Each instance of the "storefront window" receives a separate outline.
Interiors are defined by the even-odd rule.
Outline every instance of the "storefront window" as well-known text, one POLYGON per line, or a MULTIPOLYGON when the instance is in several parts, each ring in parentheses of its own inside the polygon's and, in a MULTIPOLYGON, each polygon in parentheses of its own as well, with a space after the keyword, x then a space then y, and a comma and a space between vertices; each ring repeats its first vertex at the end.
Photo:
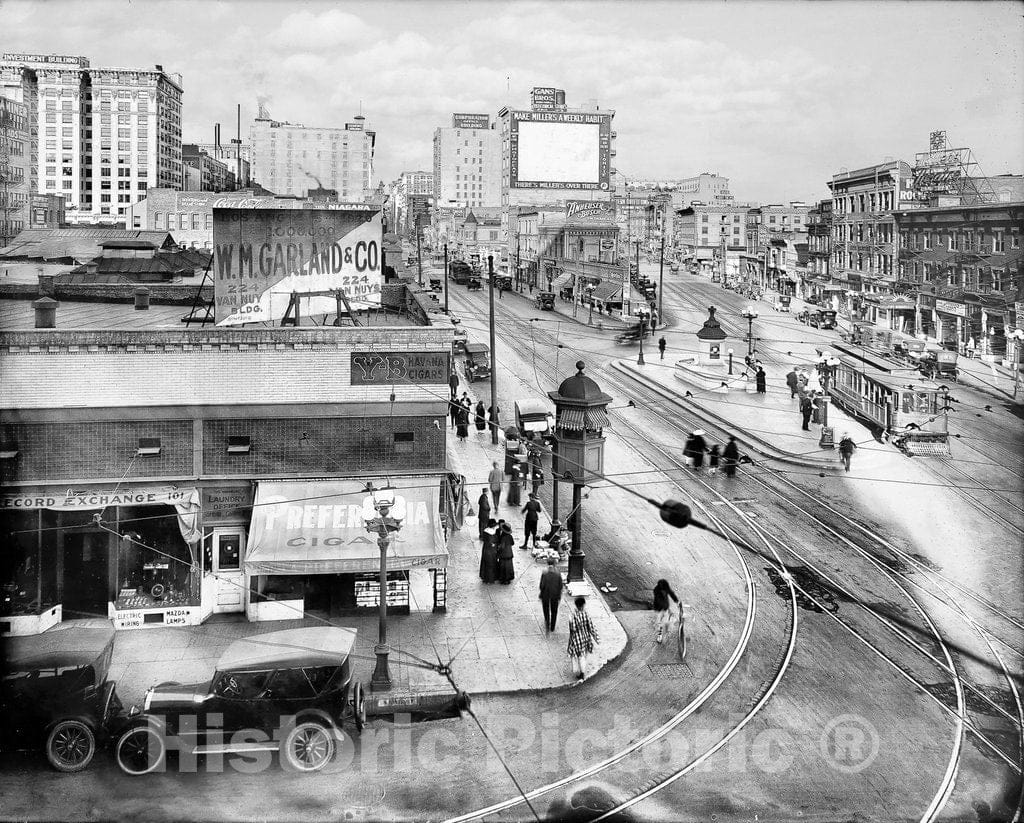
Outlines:
POLYGON ((1 517, 4 551, 0 553, 0 585, 2 589, 2 601, 0 605, 0 616, 9 616, 39 614, 53 603, 40 603, 40 578, 39 511, 5 512, 1 517))
POLYGON ((172 506, 121 507, 118 513, 118 530, 122 537, 118 540, 117 589, 116 608, 120 610, 175 607, 199 605, 199 567, 194 563, 191 551, 181 534, 176 511, 172 506))

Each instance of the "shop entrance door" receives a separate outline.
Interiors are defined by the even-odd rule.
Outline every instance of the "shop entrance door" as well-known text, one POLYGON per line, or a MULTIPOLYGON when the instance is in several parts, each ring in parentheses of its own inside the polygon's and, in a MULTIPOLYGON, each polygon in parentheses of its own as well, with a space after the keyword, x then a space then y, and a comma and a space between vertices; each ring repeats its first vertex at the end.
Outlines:
POLYGON ((241 612, 244 608, 243 594, 244 590, 244 582, 241 567, 241 552, 244 542, 244 528, 214 529, 212 537, 213 543, 213 572, 215 576, 215 592, 214 613, 241 612))
POLYGON ((63 543, 63 579, 62 610, 64 618, 105 618, 108 612, 109 590, 109 539, 107 533, 92 531, 65 532, 63 543))

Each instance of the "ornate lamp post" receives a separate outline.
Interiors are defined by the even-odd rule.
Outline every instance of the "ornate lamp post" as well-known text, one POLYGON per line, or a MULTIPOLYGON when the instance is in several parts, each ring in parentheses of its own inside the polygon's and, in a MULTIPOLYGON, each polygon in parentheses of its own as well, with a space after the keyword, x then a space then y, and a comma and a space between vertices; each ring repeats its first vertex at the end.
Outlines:
POLYGON ((405 514, 404 500, 397 499, 393 489, 374 490, 371 482, 366 490, 371 494, 364 499, 362 516, 368 533, 376 534, 378 538, 377 543, 380 550, 379 609, 379 631, 378 642, 374 649, 376 664, 371 679, 371 691, 389 691, 392 685, 388 663, 390 648, 387 642, 387 560, 386 553, 391 541, 391 534, 399 530, 405 514))
POLYGON ((593 284, 589 284, 585 287, 586 289, 589 304, 588 325, 592 325, 593 309, 594 302, 593 295, 596 288, 593 284))
POLYGON ((727 350, 728 360, 728 373, 731 377, 733 374, 733 359, 734 351, 731 347, 727 350))
POLYGON ((759 315, 752 305, 748 305, 741 314, 748 322, 748 357, 752 356, 754 352, 754 346, 752 332, 752 323, 759 315))
POLYGON ((836 369, 840 364, 839 359, 833 356, 828 356, 821 361, 824 393, 821 399, 823 416, 819 444, 820 448, 834 448, 834 429, 828 425, 828 411, 830 403, 829 389, 836 369))
POLYGON ((572 512, 569 521, 572 535, 568 574, 569 582, 582 581, 585 557, 581 535, 582 513, 582 488, 603 474, 604 427, 608 422, 606 409, 612 397, 602 392, 596 382, 583 374, 585 363, 579 360, 576 364, 577 373, 563 381, 557 390, 548 393, 556 408, 552 469, 553 480, 566 480, 573 484, 572 512))
POLYGON ((637 364, 640 365, 645 365, 645 362, 643 350, 643 342, 646 332, 646 322, 648 313, 645 308, 641 308, 636 311, 639 319, 639 354, 637 364))

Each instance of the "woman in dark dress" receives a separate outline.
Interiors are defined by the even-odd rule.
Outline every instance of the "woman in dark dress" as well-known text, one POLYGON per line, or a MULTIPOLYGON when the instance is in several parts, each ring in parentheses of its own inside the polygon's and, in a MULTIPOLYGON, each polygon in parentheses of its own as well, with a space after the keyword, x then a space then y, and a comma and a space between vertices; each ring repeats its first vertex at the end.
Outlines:
POLYGON ((477 431, 482 431, 486 428, 485 407, 482 400, 478 400, 475 410, 475 426, 477 431))
POLYGON ((733 477, 736 472, 736 468, 740 458, 738 447, 734 436, 730 436, 728 444, 726 445, 722 455, 722 468, 727 477, 733 477))
POLYGON ((469 412, 467 408, 463 407, 457 411, 456 420, 456 432, 459 439, 464 441, 468 436, 469 416, 469 412))
POLYGON ((698 469, 702 468, 704 456, 707 451, 707 446, 704 437, 705 432, 701 429, 696 429, 685 443, 683 455, 690 459, 693 468, 698 469))
POLYGON ((484 531, 480 565, 480 578, 486 584, 494 583, 497 578, 498 564, 496 538, 497 524, 494 519, 490 519, 484 531))
POLYGON ((763 368, 759 367, 755 376, 756 392, 762 394, 766 393, 766 374, 763 368))
POLYGON ((504 523, 497 538, 497 564, 498 580, 503 584, 510 584, 514 578, 514 566, 513 562, 515 541, 513 537, 510 524, 504 523))

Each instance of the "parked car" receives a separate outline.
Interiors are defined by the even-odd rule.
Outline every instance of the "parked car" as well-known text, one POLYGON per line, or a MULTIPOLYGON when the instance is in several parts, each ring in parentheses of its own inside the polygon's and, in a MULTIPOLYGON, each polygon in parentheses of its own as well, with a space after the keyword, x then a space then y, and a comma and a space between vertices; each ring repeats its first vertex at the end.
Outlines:
POLYGON ((233 642, 223 653, 210 680, 188 686, 169 681, 148 689, 141 712, 135 713, 115 745, 115 755, 120 768, 130 775, 142 775, 162 767, 166 756, 166 738, 171 735, 192 754, 278 751, 283 765, 300 772, 315 772, 327 766, 335 755, 338 735, 345 721, 352 720, 358 735, 365 721, 362 684, 353 681, 349 659, 356 637, 356 629, 335 627, 311 627, 260 634, 233 642))
POLYGON ((51 766, 60 772, 77 772, 87 768, 97 751, 122 725, 125 719, 122 705, 116 694, 115 682, 106 680, 112 655, 115 632, 109 621, 96 620, 85 626, 67 623, 59 624, 39 635, 5 638, 5 671, 0 686, 0 749, 43 749, 51 766))
POLYGON ((540 291, 536 296, 534 301, 536 309, 547 311, 554 311, 555 294, 553 292, 545 291, 540 291))
POLYGON ((538 438, 546 444, 553 442, 554 415, 549 403, 543 400, 530 398, 515 401, 515 416, 516 426, 526 440, 531 440, 538 438))
POLYGON ((490 361, 490 349, 488 345, 480 343, 469 343, 464 347, 466 355, 466 372, 468 381, 472 383, 481 379, 486 379, 491 376, 490 361))

